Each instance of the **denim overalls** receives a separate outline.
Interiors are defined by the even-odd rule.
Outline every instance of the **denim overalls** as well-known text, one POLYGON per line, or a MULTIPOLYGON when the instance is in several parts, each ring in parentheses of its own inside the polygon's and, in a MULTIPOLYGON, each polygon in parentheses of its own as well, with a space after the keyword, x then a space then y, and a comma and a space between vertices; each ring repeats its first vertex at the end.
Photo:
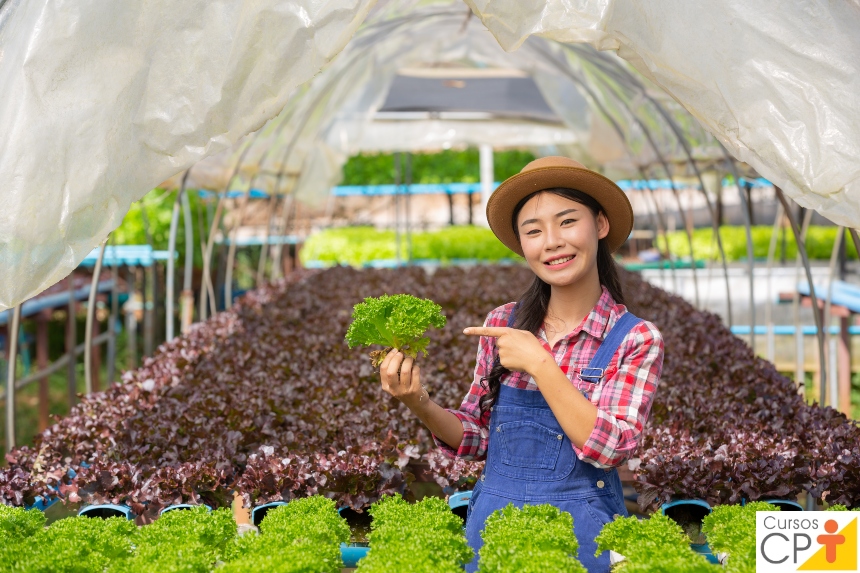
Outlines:
MULTIPOLYGON (((610 562, 607 550, 597 558, 595 538, 605 524, 613 520, 615 515, 627 516, 623 498, 621 482, 616 469, 602 469, 579 460, 571 444, 540 391, 524 390, 501 385, 498 397, 491 411, 489 440, 485 468, 473 491, 467 511, 466 537, 476 557, 466 568, 469 573, 477 570, 478 552, 483 543, 480 534, 488 516, 511 503, 518 507, 548 503, 572 514, 575 534, 579 544, 578 559, 590 573, 610 572, 610 562)), ((581 378, 590 382, 599 382, 606 367, 629 330, 642 320, 627 312, 620 318, 606 337, 589 365, 580 374, 581 378)), ((513 311, 508 320, 508 326, 513 325, 513 311)))

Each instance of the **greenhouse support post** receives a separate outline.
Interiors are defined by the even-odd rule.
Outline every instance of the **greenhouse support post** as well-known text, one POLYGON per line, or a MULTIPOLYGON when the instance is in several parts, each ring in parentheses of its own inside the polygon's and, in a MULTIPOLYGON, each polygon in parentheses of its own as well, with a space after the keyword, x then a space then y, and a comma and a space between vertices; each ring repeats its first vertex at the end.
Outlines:
POLYGON ((67 371, 67 386, 69 406, 70 410, 75 405, 77 392, 76 371, 76 354, 75 352, 77 344, 76 335, 76 304, 74 282, 74 274, 69 276, 69 299, 67 311, 67 319, 65 343, 66 356, 68 356, 67 371))
POLYGON ((12 315, 11 324, 7 332, 8 344, 9 351, 8 355, 6 384, 6 451, 9 452, 16 446, 15 423, 15 384, 18 336, 21 311, 21 304, 15 306, 12 315))
POLYGON ((395 179, 395 192, 393 197, 394 213, 395 243, 395 257, 397 267, 401 267, 401 236, 400 213, 400 197, 401 175, 401 154, 397 151, 394 155, 395 179))
POLYGON ((484 143, 479 146, 479 161, 480 173, 481 195, 481 214, 486 212, 487 203, 493 191, 494 177, 494 162, 493 149, 492 145, 484 143))
MULTIPOLYGON (((38 371, 42 372, 48 367, 48 320, 50 315, 48 310, 43 310, 36 315, 36 359, 38 371)), ((39 432, 45 431, 49 424, 49 385, 48 376, 46 375, 39 379, 39 432)))
MULTIPOLYGON (((183 203, 183 197, 190 169, 186 169, 182 179, 180 187, 175 198, 171 218, 168 247, 168 255, 166 275, 165 310, 165 340, 169 342, 174 338, 174 311, 175 285, 174 281, 175 269, 176 237, 179 219, 180 207, 183 203)), ((187 240, 187 231, 186 233, 186 250, 193 249, 193 244, 187 240)), ((186 232, 188 227, 187 214, 185 220, 186 232)))
MULTIPOLYGON (((107 365, 106 383, 108 386, 113 383, 115 374, 116 360, 116 331, 119 308, 118 299, 119 291, 118 289, 119 277, 118 269, 119 263, 114 256, 111 262, 111 278, 112 282, 111 293, 111 303, 110 314, 108 322, 107 365)), ((115 252, 115 239, 111 238, 111 244, 115 252)))
POLYGON ((85 391, 86 395, 90 395, 93 391, 92 353, 93 349, 93 324, 96 319, 95 314, 96 300, 97 296, 99 279, 106 247, 107 239, 105 239, 101 245, 98 258, 95 265, 92 278, 88 300, 86 321, 85 338, 84 358, 85 374, 85 391))
POLYGON ((816 311, 819 307, 818 300, 815 291, 810 265, 801 231, 792 213, 785 197, 782 191, 778 186, 774 186, 775 192, 785 211, 788 216, 797 245, 798 252, 802 260, 808 283, 810 286, 810 296, 814 310, 813 315, 815 319, 817 330, 817 337, 819 349, 820 371, 820 379, 823 386, 827 384, 824 336, 824 327, 821 313, 816 311))
POLYGON ((137 368, 137 320, 133 307, 136 284, 134 269, 130 266, 126 266, 126 291, 128 296, 125 311, 125 321, 127 337, 127 361, 126 368, 130 370, 137 368))
MULTIPOLYGON (((769 245, 767 261, 767 292, 771 293, 773 261, 774 262, 779 227, 781 227, 784 216, 783 207, 781 203, 777 203, 777 210, 772 229, 771 238, 769 245)), ((765 320, 767 327, 767 359, 773 363, 775 354, 775 341, 773 315, 773 296, 768 296, 766 301, 765 312, 765 320)))
MULTIPOLYGON (((836 369, 837 361, 835 339, 832 338, 830 330, 833 317, 832 299, 834 282, 838 268, 837 264, 844 237, 844 227, 839 225, 832 250, 828 270, 828 289, 823 309, 817 308, 813 311, 822 313, 822 321, 825 325, 825 345, 828 349, 830 361, 829 392, 830 405, 835 409, 839 408, 837 397, 837 388, 838 373, 836 369)), ((820 404, 824 406, 827 395, 822 384, 820 396, 820 404)), ((814 288, 811 284, 810 289, 814 288)))

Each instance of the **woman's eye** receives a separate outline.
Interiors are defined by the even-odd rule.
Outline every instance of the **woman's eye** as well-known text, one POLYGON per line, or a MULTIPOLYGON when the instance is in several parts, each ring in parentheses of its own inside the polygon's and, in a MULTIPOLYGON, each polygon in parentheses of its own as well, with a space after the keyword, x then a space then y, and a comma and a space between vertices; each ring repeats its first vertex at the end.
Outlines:
POLYGON ((568 223, 572 223, 576 221, 575 219, 564 219, 561 224, 564 225, 568 223))
POLYGON ((538 229, 532 229, 525 234, 530 235, 534 235, 540 232, 538 229))

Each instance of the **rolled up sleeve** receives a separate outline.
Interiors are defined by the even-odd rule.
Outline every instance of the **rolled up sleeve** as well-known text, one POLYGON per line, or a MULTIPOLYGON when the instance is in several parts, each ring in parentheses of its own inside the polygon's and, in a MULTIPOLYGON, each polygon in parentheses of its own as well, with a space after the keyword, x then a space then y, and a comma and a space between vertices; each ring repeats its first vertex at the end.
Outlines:
POLYGON ((615 362, 616 368, 608 371, 599 393, 594 399, 597 410, 597 418, 594 429, 578 455, 580 459, 600 468, 616 467, 631 457, 637 448, 642 431, 648 418, 662 369, 664 348, 662 336, 655 326, 649 322, 643 321, 628 333, 620 348, 615 362))

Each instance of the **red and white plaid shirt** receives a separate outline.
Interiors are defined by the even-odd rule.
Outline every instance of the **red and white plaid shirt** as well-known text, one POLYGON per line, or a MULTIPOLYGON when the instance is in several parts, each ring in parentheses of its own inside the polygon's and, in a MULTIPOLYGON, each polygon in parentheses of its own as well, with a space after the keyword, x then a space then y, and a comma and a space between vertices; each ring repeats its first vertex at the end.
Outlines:
MULTIPOLYGON (((597 409, 597 422, 583 449, 572 445, 579 459, 600 468, 617 467, 633 454, 650 411, 662 368, 664 348, 661 334, 652 323, 644 321, 635 326, 626 336, 611 360, 600 383, 583 382, 579 377, 580 370, 588 365, 602 342, 620 316, 627 312, 626 307, 615 302, 606 287, 596 305, 579 326, 550 348, 543 327, 538 334, 538 340, 554 357, 557 363, 575 387, 585 392, 597 409)), ((455 450, 434 436, 436 443, 446 454, 470 460, 485 460, 488 444, 490 411, 481 415, 479 401, 487 391, 481 380, 490 373, 496 354, 495 337, 480 337, 474 378, 469 391, 458 410, 449 410, 461 420, 465 432, 459 449, 455 450)), ((537 385, 527 373, 513 372, 502 378, 501 383, 514 388, 538 391, 537 385)), ((505 327, 514 303, 509 303, 491 311, 483 325, 491 327, 505 327)))

